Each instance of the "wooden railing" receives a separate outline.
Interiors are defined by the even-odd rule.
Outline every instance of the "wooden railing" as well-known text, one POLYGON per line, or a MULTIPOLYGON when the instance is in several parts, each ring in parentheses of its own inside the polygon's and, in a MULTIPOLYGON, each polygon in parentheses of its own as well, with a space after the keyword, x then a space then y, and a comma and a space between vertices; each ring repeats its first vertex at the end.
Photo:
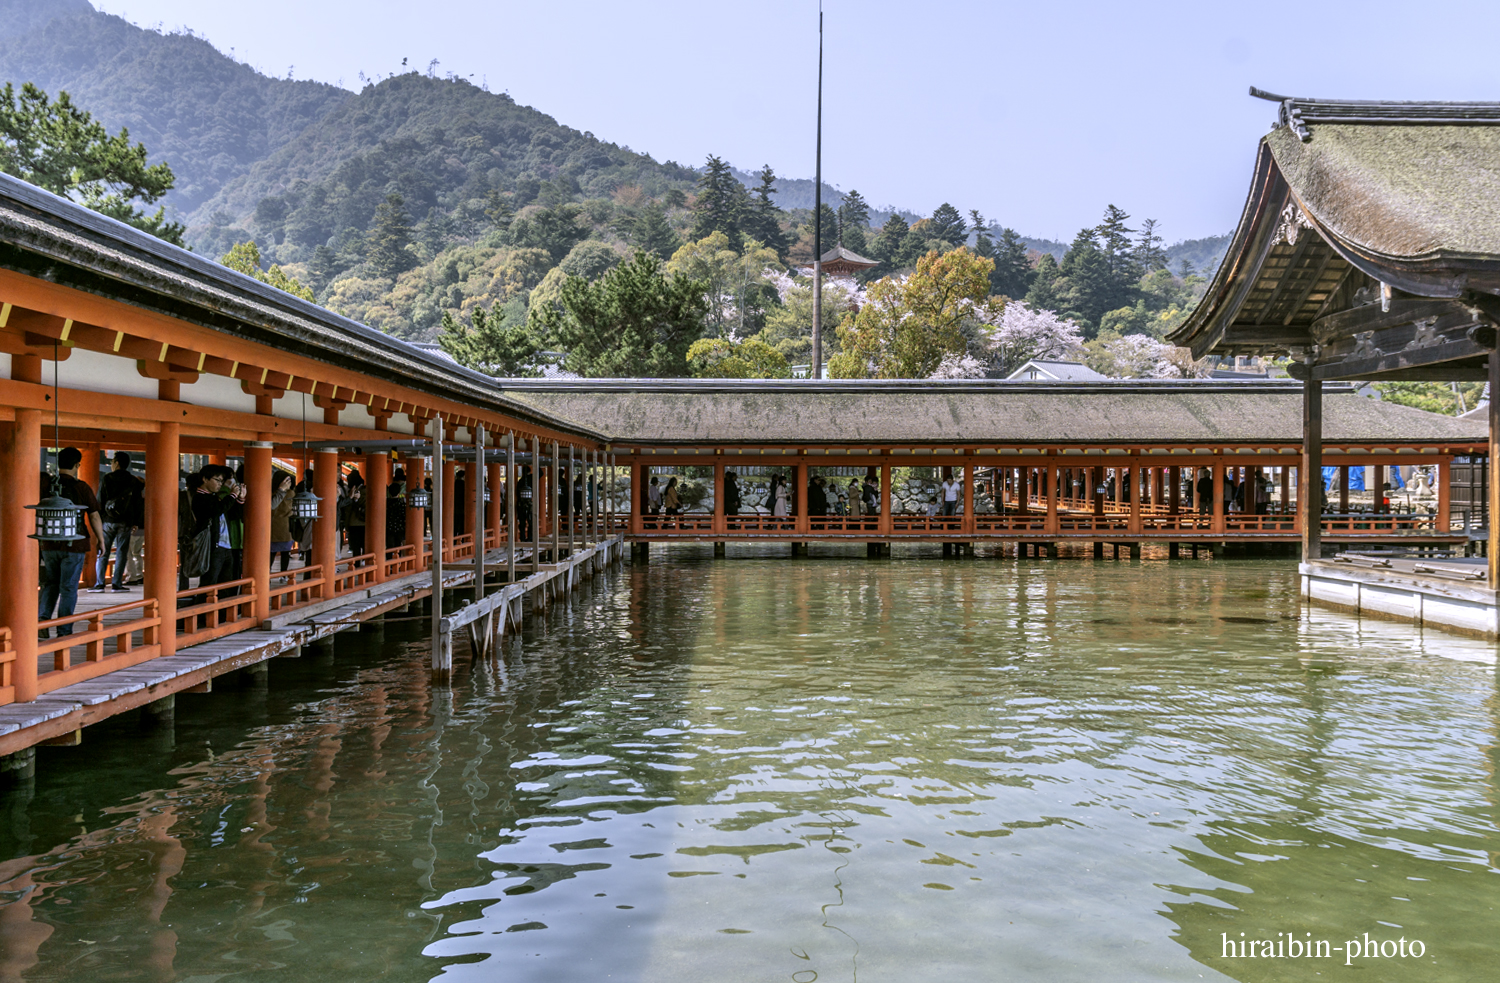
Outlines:
POLYGON ((384 563, 385 569, 384 578, 389 579, 416 572, 417 568, 416 555, 416 548, 410 544, 404 544, 398 547, 386 549, 384 563))
POLYGON ((13 668, 15 660, 15 653, 12 641, 12 634, 10 628, 0 628, 0 706, 14 702, 14 683, 13 668))
POLYGON ((367 586, 376 582, 375 554, 370 553, 357 556, 344 558, 336 562, 333 580, 333 592, 337 594, 367 586))
POLYGON ((176 634, 178 648, 196 644, 258 626, 254 616, 256 598, 253 579, 244 579, 212 585, 177 592, 176 634))
POLYGON ((272 585, 269 592, 269 606, 271 611, 282 611, 326 597, 327 584, 322 565, 311 565, 275 574, 271 577, 272 585))
POLYGON ((474 554, 474 538, 473 533, 454 536, 448 543, 443 554, 445 563, 467 558, 472 558, 474 554))
POLYGON ((45 692, 144 662, 160 654, 159 632, 161 627, 156 598, 139 600, 40 622, 38 627, 52 637, 38 641, 37 652, 39 657, 52 656, 53 669, 38 674, 38 691, 45 692), (73 649, 84 648, 84 661, 76 665, 72 663, 73 649), (75 630, 81 621, 84 630, 66 634, 57 633, 65 626, 75 630), (140 644, 134 637, 137 632, 141 633, 140 644))
POLYGON ((1373 513, 1331 514, 1325 513, 1322 518, 1323 529, 1325 533, 1374 536, 1395 534, 1410 535, 1433 534, 1436 530, 1436 515, 1425 513, 1373 513))

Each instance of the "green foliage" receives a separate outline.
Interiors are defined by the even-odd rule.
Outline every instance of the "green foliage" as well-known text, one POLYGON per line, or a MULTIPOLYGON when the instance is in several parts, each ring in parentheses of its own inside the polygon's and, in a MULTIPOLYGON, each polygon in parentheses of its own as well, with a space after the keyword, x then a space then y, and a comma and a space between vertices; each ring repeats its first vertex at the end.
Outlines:
POLYGON ((411 244, 413 231, 403 197, 397 193, 390 193, 376 210, 373 227, 368 242, 367 261, 373 273, 379 277, 392 279, 418 264, 417 257, 406 248, 411 244))
POLYGON ((866 255, 869 247, 866 238, 869 216, 869 206, 857 190, 852 190, 845 195, 838 211, 838 228, 839 242, 847 248, 860 255, 866 255))
POLYGON ((780 261, 786 261, 790 244, 782 225, 785 215, 772 198, 775 188, 776 175, 770 165, 765 165, 758 175, 761 183, 754 189, 748 210, 742 221, 743 230, 746 235, 772 250, 780 261))
POLYGON ((701 336, 706 309, 703 284, 680 274, 665 277, 659 259, 640 251, 632 258, 591 283, 580 277, 569 278, 560 289, 559 308, 532 310, 533 330, 566 351, 565 368, 585 377, 679 377, 687 374, 686 355, 691 344, 701 336))
POLYGON ((732 175, 729 165, 716 156, 708 156, 705 172, 699 180, 697 200, 694 206, 694 222, 689 236, 694 240, 701 240, 717 232, 725 234, 733 249, 740 249, 742 236, 741 225, 751 208, 746 188, 732 175))
POLYGON ((951 248, 955 248, 963 244, 967 238, 968 228, 962 216, 954 206, 945 202, 936 209, 931 217, 927 237, 946 243, 951 248))
MULTIPOLYGON (((796 280, 780 301, 768 305, 762 328, 756 337, 781 352, 791 364, 809 364, 811 359, 811 341, 814 294, 810 277, 796 280)), ((849 295, 825 279, 822 293, 823 347, 825 357, 830 357, 840 351, 835 327, 848 315, 849 295)))
POLYGON ((1376 382, 1375 387, 1383 400, 1394 403, 1452 416, 1465 411, 1474 409, 1482 397, 1484 383, 1476 381, 1457 383, 1429 381, 1425 382, 1376 382))
MULTIPOLYGON (((748 238, 741 254, 733 250, 725 233, 717 231, 701 240, 684 244, 665 266, 668 274, 679 274, 704 284, 707 315, 704 328, 711 337, 719 337, 744 327, 747 299, 753 304, 763 295, 759 289, 767 269, 780 269, 775 252, 748 238)), ((750 327, 757 329, 752 315, 750 327)))
POLYGON ((562 202, 550 207, 544 207, 514 221, 510 229, 510 241, 516 246, 543 249, 550 255, 554 262, 559 262, 572 251, 575 246, 587 237, 588 231, 579 223, 584 209, 576 203, 562 202))
POLYGON ((687 361, 693 375, 700 378, 790 378, 790 367, 784 354, 759 339, 748 339, 740 343, 722 338, 702 338, 692 344, 687 353, 687 361))
POLYGON ((442 350, 462 366, 499 377, 528 377, 541 375, 535 361, 541 345, 524 318, 497 301, 489 310, 477 306, 470 312, 468 324, 448 310, 444 312, 438 342, 442 350))
POLYGON ((680 237, 668 222, 663 209, 659 207, 651 206, 644 209, 638 217, 633 218, 624 235, 626 241, 643 251, 662 259, 669 258, 679 247, 681 243, 680 237))
POLYGON ((221 264, 275 287, 309 302, 317 302, 313 291, 285 273, 280 265, 272 265, 267 271, 261 268, 262 260, 258 246, 252 241, 235 245, 220 260, 221 264))
POLYGON ((1026 298, 1038 274, 1030 265, 1025 244, 1013 229, 1004 228, 996 244, 993 259, 995 267, 991 277, 991 295, 1017 299, 1026 298))
POLYGON ((184 226, 166 220, 164 207, 147 216, 134 203, 155 204, 174 186, 174 173, 166 163, 148 164, 145 144, 131 145, 126 128, 113 136, 88 113, 74 105, 67 92, 60 92, 54 103, 41 88, 26 82, 18 95, 10 82, 0 89, 0 171, 81 203, 86 207, 141 229, 174 244, 183 245, 184 226))
POLYGON ((1038 260, 1033 272, 1033 282, 1024 298, 1025 302, 1032 308, 1044 310, 1059 310, 1060 300, 1056 287, 1062 275, 1059 265, 1050 253, 1044 253, 1038 260))
POLYGON ((838 334, 843 351, 829 361, 829 375, 833 378, 855 378, 918 379, 930 377, 947 355, 961 354, 968 348, 961 326, 987 304, 993 262, 962 248, 945 253, 931 251, 918 262, 915 272, 901 280, 887 278, 869 286, 867 300, 851 323, 840 324, 838 334))

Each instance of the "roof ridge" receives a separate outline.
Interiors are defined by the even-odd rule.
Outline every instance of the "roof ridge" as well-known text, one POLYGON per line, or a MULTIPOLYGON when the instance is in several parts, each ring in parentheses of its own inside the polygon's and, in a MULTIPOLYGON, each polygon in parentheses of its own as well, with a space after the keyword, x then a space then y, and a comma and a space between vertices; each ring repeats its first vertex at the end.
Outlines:
POLYGON ((1290 127, 1304 143, 1313 138, 1307 123, 1320 123, 1380 125, 1500 125, 1500 102, 1343 100, 1339 99, 1321 99, 1279 95, 1250 86, 1249 93, 1252 97, 1280 103, 1276 127, 1290 127))

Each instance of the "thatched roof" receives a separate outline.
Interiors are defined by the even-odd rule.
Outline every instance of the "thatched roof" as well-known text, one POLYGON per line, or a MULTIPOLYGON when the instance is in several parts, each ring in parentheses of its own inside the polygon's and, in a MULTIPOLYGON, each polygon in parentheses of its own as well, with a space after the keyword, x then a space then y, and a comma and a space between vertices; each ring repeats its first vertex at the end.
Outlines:
MULTIPOLYGON (((1302 387, 1289 382, 1125 381, 1080 384, 997 381, 887 382, 720 380, 580 380, 574 383, 509 379, 502 383, 510 396, 604 431, 615 443, 657 445, 1007 444, 1011 445, 1300 444, 1302 431, 1302 387)), ((1466 444, 1485 441, 1485 425, 1354 395, 1351 387, 1338 386, 1324 396, 1324 440, 1330 443, 1411 444, 1466 444)))

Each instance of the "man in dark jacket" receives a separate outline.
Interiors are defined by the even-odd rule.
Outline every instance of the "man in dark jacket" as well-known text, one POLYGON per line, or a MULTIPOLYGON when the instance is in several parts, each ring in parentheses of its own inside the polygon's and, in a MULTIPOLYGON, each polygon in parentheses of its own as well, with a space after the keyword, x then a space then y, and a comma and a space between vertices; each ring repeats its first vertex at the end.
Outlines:
MULTIPOLYGON (((84 508, 78 519, 80 538, 65 543, 47 542, 42 544, 38 619, 42 621, 70 616, 74 613, 80 577, 91 541, 97 542, 102 538, 99 522, 99 504, 90 486, 79 478, 77 472, 82 456, 77 448, 67 447, 59 451, 57 459, 59 473, 53 485, 56 494, 84 508)), ((58 625, 58 636, 73 634, 73 624, 58 625)), ((39 637, 47 638, 47 629, 39 629, 39 637)))
POLYGON ((117 592, 129 590, 124 585, 132 535, 144 524, 143 482, 130 471, 131 457, 128 452, 118 451, 112 456, 112 470, 102 480, 99 498, 103 521, 102 541, 96 560, 95 583, 90 592, 101 592, 111 589, 117 592), (105 583, 105 574, 112 551, 116 556, 110 585, 105 583))
MULTIPOLYGON (((239 517, 243 498, 243 486, 230 486, 227 494, 220 494, 225 490, 226 482, 232 482, 233 471, 226 466, 209 464, 200 470, 202 482, 192 494, 191 504, 194 517, 194 539, 206 530, 212 530, 213 543, 207 568, 199 579, 199 587, 205 587, 233 580, 234 565, 228 520, 239 517)), ((204 603, 207 594, 198 596, 187 603, 204 603)), ((233 591, 223 591, 220 596, 226 596, 233 591)))

